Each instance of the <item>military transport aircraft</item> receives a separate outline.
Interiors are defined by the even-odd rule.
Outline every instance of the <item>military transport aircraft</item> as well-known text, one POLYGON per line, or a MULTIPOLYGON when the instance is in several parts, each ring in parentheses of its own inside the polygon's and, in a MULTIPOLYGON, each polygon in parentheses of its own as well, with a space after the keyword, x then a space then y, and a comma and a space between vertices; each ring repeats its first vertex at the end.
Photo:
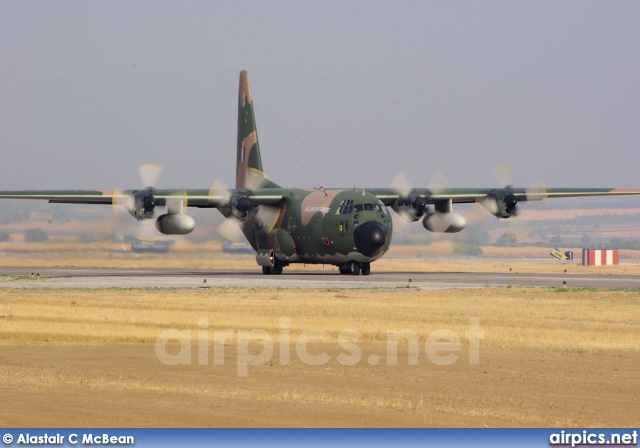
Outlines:
POLYGON ((453 203, 478 203, 498 218, 510 218, 517 214, 517 203, 550 198, 640 194, 640 189, 577 189, 557 188, 529 190, 508 185, 498 188, 449 188, 439 189, 402 187, 349 189, 313 189, 283 188, 267 178, 263 171, 248 74, 244 71, 240 72, 236 172, 236 185, 234 189, 217 188, 176 190, 158 189, 149 183, 144 189, 120 191, 59 190, 33 191, 0 191, 0 198, 47 200, 52 203, 105 204, 124 208, 139 221, 155 219, 155 226, 160 233, 172 235, 186 235, 195 228, 195 220, 186 213, 187 207, 216 208, 226 217, 235 221, 256 253, 256 259, 264 274, 280 274, 290 263, 330 264, 338 267, 341 274, 370 275, 371 263, 382 257, 388 249, 392 238, 392 221, 389 208, 411 223, 421 219, 425 229, 432 232, 460 232, 466 225, 465 217, 453 211, 453 203), (156 217, 160 208, 165 212, 156 217))

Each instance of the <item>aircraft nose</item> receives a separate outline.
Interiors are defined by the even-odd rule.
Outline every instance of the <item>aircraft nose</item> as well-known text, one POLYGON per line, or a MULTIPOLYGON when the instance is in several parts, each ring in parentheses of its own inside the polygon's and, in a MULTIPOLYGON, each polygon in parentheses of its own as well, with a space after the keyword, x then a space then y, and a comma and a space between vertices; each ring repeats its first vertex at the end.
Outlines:
POLYGON ((359 252, 368 257, 376 255, 385 243, 385 228, 380 222, 371 221, 362 224, 355 229, 354 234, 354 242, 359 252))

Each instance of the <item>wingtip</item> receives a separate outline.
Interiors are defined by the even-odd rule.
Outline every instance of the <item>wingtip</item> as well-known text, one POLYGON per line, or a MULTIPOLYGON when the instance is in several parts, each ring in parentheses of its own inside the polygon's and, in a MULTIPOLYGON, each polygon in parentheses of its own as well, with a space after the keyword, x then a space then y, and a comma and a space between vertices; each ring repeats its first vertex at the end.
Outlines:
POLYGON ((640 194, 640 189, 636 188, 615 188, 610 191, 611 193, 624 194, 640 194))

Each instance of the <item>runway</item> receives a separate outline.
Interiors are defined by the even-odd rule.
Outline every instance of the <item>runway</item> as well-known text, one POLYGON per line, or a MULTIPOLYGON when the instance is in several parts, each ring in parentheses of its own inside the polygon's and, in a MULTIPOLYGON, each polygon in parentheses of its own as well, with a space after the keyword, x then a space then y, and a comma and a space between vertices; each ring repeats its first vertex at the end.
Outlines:
POLYGON ((14 277, 15 279, 0 282, 0 288, 184 288, 217 287, 278 288, 333 288, 337 289, 358 288, 396 288, 408 286, 410 278, 413 287, 427 289, 496 287, 514 286, 543 287, 561 287, 565 280, 569 288, 611 288, 640 289, 640 276, 622 275, 529 274, 509 273, 416 272, 376 272, 368 276, 347 276, 338 274, 335 270, 290 271, 278 276, 266 276, 255 270, 134 269, 74 268, 42 268, 34 271, 41 279, 31 278, 31 271, 24 268, 0 267, 0 275, 14 277))

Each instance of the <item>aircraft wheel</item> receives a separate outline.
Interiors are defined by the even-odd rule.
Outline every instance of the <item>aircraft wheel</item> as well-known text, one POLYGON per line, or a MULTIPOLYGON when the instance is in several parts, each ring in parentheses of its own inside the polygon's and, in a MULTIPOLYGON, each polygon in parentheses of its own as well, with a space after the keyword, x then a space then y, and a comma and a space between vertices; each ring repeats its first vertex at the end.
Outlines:
POLYGON ((350 274, 355 275, 359 275, 360 273, 360 264, 354 261, 355 262, 351 262, 349 267, 350 271, 350 274))
POLYGON ((274 259, 274 264, 275 265, 270 268, 271 272, 271 274, 275 275, 279 275, 282 274, 284 265, 283 264, 279 259, 275 258, 274 259))
POLYGON ((370 263, 366 262, 368 263, 362 263, 361 268, 361 274, 364 275, 369 275, 370 273, 370 263))
POLYGON ((262 266, 262 273, 265 275, 270 275, 271 273, 271 267, 267 266, 262 266))
POLYGON ((351 270, 350 266, 340 266, 339 269, 340 274, 345 275, 351 274, 351 270))

